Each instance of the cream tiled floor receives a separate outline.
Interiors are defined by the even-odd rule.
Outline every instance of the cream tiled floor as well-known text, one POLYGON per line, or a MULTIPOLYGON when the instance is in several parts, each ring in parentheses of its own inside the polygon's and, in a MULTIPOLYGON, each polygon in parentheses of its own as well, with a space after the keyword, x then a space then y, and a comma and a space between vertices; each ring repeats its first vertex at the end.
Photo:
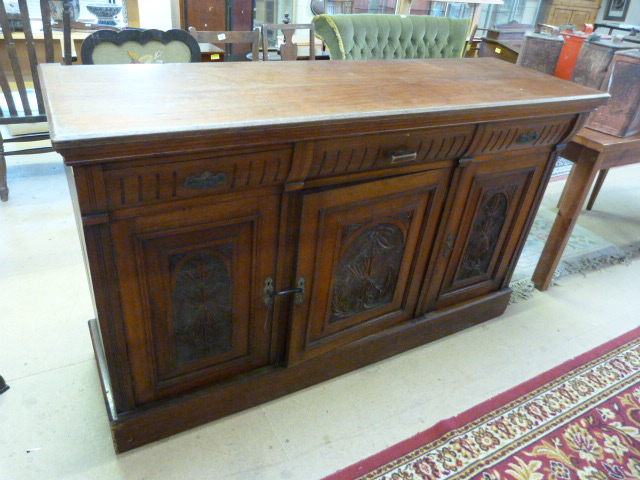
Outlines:
MULTIPOLYGON (((640 322, 640 262, 562 279, 562 285, 509 307, 503 316, 407 353, 269 403, 118 456, 113 450, 86 322, 94 316, 61 160, 53 154, 10 162, 10 202, 0 205, 0 371, 12 388, 0 397, 0 478, 9 480, 46 479, 66 480, 273 479, 314 480, 379 451, 637 326, 640 322)), ((640 241, 640 165, 612 170, 593 212, 582 214, 581 224, 619 245, 640 241)), ((561 191, 562 181, 551 183, 543 203, 553 208, 561 191)))

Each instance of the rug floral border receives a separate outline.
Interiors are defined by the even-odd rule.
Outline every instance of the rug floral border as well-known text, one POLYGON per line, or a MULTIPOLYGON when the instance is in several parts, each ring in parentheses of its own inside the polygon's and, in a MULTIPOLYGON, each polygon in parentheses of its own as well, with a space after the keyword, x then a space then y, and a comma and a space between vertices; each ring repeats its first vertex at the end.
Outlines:
MULTIPOLYGON (((640 338, 637 338, 551 380, 537 380, 547 382, 500 407, 496 408, 474 420, 449 430, 440 435, 436 431, 447 427, 447 423, 453 423, 480 407, 442 423, 422 434, 425 444, 357 478, 363 480, 381 479, 398 480, 426 479, 449 480, 470 478, 486 470, 516 452, 526 447, 555 429, 570 422, 602 402, 640 381, 640 338), (438 437, 430 441, 435 433, 438 437)), ((634 393, 640 401, 640 388, 634 393)), ((485 474, 484 478, 492 480, 491 475, 485 474)), ((550 372, 539 377, 551 376, 550 372)))

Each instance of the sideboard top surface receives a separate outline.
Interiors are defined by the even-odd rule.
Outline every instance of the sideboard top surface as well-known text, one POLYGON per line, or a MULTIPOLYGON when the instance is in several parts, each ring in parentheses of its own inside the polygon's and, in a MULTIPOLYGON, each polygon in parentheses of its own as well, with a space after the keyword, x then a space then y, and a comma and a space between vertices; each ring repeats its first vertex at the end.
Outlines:
POLYGON ((94 145, 139 141, 141 137, 172 138, 197 134, 240 133, 268 126, 314 126, 343 122, 363 122, 411 115, 436 116, 446 113, 460 122, 478 122, 489 110, 505 119, 536 115, 585 112, 595 108, 606 101, 607 94, 498 60, 476 59, 400 60, 337 62, 272 62, 65 66, 50 64, 41 65, 51 137, 57 148, 90 143, 94 145))

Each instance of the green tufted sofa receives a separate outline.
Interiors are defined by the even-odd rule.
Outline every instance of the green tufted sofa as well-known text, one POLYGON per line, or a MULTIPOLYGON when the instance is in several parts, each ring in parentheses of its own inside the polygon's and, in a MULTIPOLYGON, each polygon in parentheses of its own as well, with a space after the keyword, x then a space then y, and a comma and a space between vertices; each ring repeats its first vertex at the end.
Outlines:
POLYGON ((342 15, 318 15, 313 18, 316 34, 327 45, 332 60, 399 59, 428 58, 459 58, 463 56, 471 22, 467 19, 459 19, 413 15, 357 14, 344 14, 342 15))

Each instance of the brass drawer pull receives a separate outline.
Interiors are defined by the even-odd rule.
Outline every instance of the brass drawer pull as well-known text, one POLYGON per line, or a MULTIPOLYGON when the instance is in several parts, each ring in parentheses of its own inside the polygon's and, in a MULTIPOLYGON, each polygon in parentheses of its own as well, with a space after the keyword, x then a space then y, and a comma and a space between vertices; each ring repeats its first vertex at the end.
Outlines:
POLYGON ((417 152, 413 150, 409 149, 402 150, 398 150, 390 151, 387 154, 391 164, 402 163, 406 162, 413 161, 417 158, 417 152))
POLYGON ((184 183, 187 188, 196 189, 207 189, 216 187, 226 182, 227 180, 227 175, 224 173, 218 173, 214 175, 210 172, 206 171, 199 176, 191 176, 187 178, 184 183))
POLYGON ((516 142, 519 144, 523 144, 528 143, 534 141, 539 138, 539 133, 537 132, 528 132, 530 133, 525 133, 520 136, 517 140, 516 142))

